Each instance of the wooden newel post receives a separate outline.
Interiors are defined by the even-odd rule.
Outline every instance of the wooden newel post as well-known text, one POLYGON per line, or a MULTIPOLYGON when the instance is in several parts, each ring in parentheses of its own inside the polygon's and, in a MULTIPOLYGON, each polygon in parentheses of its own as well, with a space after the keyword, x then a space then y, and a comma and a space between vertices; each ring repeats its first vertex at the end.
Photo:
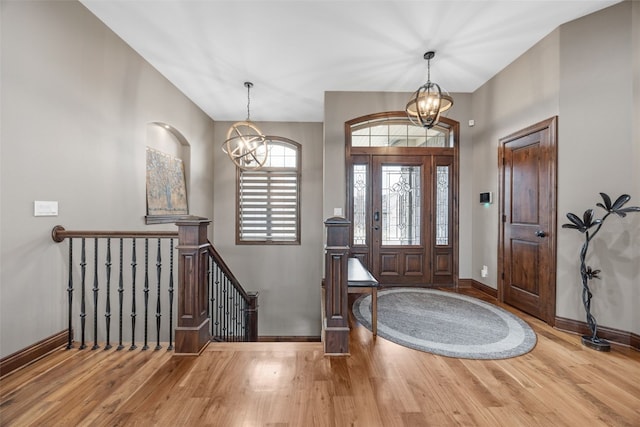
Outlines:
POLYGON ((211 221, 205 218, 194 217, 176 222, 179 234, 178 248, 178 325, 175 331, 175 354, 190 354, 197 355, 206 346, 210 339, 210 329, 207 282, 208 256, 208 244, 207 228, 211 221))
POLYGON ((249 299, 245 313, 245 326, 246 324, 245 333, 245 337, 246 341, 250 342, 254 342, 258 341, 258 292, 248 292, 249 299))
POLYGON ((348 282, 349 230, 350 222, 344 218, 334 217, 325 220, 326 232, 325 261, 325 298, 324 329, 324 351, 326 355, 344 355, 349 354, 348 298, 348 282))

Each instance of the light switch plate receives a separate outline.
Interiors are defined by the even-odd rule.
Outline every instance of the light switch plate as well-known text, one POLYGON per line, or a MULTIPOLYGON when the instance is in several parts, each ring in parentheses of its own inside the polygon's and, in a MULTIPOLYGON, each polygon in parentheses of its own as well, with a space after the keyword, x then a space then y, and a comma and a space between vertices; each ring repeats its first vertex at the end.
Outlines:
POLYGON ((342 208, 341 208, 337 207, 339 208, 335 208, 333 209, 334 213, 334 216, 341 216, 343 215, 343 211, 342 208))
POLYGON ((34 216, 58 216, 58 201, 34 201, 34 216))

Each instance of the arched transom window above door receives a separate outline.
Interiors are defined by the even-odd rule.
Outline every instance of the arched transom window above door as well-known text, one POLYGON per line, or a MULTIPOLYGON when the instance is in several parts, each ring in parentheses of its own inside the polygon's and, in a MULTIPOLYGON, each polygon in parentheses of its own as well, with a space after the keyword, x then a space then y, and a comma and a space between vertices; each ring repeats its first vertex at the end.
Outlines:
POLYGON ((450 148, 454 146, 454 140, 450 126, 443 122, 429 129, 414 125, 405 117, 377 117, 350 125, 350 141, 352 147, 443 147, 450 148))

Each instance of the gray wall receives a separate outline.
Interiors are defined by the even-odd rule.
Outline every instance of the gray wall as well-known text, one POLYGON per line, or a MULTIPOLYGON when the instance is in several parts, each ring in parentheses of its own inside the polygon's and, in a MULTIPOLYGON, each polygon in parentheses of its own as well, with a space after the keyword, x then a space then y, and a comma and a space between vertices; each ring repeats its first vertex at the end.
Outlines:
POLYGON ((213 217, 213 180, 212 161, 213 121, 208 117, 78 2, 1 1, 1 26, 2 54, 0 212, 0 358, 65 329, 66 271, 64 259, 67 245, 55 244, 50 237, 52 227, 58 223, 69 229, 143 230, 176 227, 144 225, 145 205, 145 146, 167 146, 159 138, 168 139, 148 124, 157 121, 173 125, 188 140, 190 153, 188 190, 191 214, 213 217), (34 200, 59 201, 59 217, 33 217, 34 200))
POLYGON ((233 122, 216 122, 214 159, 215 179, 214 244, 243 286, 246 290, 259 292, 259 336, 306 336, 319 337, 321 328, 320 308, 324 229, 322 214, 322 123, 257 122, 256 124, 263 133, 287 138, 302 144, 301 219, 301 245, 235 245, 235 184, 236 176, 235 165, 220 148, 226 137, 226 131, 233 122))
MULTIPOLYGON (((632 195, 632 205, 640 205, 638 118, 640 114, 638 106, 638 18, 640 2, 625 2, 561 26, 503 70, 473 94, 473 113, 476 123, 473 134, 473 194, 487 190, 498 192, 497 150, 499 138, 554 115, 559 115, 558 168, 558 213, 557 316, 584 321, 578 256, 583 236, 574 231, 559 228, 566 221, 566 212, 581 214, 588 208, 595 208, 599 218, 602 211, 595 207, 601 191, 616 197, 624 192, 632 195)), ((637 333, 640 328, 640 320, 636 312, 640 297, 640 215, 636 214, 625 219, 611 218, 591 245, 593 250, 587 264, 603 270, 602 279, 593 281, 592 311, 600 325, 637 333)), ((473 278, 496 289, 498 215, 498 204, 486 208, 473 204, 473 278), (478 268, 484 264, 489 266, 489 278, 481 279, 478 268)))
MULTIPOLYGON (((640 116, 640 110, 633 96, 633 85, 638 83, 638 43, 633 37, 635 26, 637 32, 639 2, 625 2, 562 26, 560 30, 560 89, 558 205, 558 219, 561 224, 565 222, 565 213, 572 212, 580 215, 588 208, 593 208, 600 218, 604 211, 594 205, 601 200, 598 192, 605 192, 613 198, 627 192, 632 198, 630 205, 640 206, 640 177, 638 173, 638 160, 640 140, 634 130, 640 116)), ((637 314, 640 295, 640 214, 633 214, 626 218, 610 217, 593 242, 587 264, 602 270, 601 279, 592 281, 593 294, 592 311, 600 325, 628 331, 640 332, 640 320, 637 314)), ((558 316, 583 320, 584 310, 580 301, 580 291, 578 255, 583 236, 572 230, 559 230, 558 235, 558 316)))
POLYGON ((488 206, 472 203, 473 217, 473 247, 472 278, 493 288, 497 288, 497 257, 499 217, 498 170, 498 153, 499 139, 528 126, 558 114, 559 30, 550 34, 472 94, 472 110, 474 119, 472 161, 473 166, 472 191, 474 195, 486 191, 492 191, 494 195, 494 203, 488 206), (488 266, 488 277, 482 278, 479 272, 484 264, 488 266))

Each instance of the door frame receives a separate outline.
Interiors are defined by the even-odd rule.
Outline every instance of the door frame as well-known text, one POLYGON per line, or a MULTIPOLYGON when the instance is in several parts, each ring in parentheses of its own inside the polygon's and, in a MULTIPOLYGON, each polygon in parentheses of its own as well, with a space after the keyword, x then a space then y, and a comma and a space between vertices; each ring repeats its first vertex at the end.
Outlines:
MULTIPOLYGON (((371 157, 375 155, 429 155, 436 161, 432 165, 433 170, 440 156, 452 158, 450 187, 451 185, 450 238, 449 245, 441 248, 450 250, 450 255, 451 281, 444 280, 444 276, 438 277, 435 272, 438 266, 445 257, 437 251, 433 241, 429 251, 431 259, 425 260, 430 263, 431 281, 428 285, 439 286, 446 286, 451 285, 457 289, 459 282, 459 179, 460 125, 458 121, 442 116, 439 121, 449 128, 450 135, 453 140, 453 147, 418 147, 351 147, 351 126, 358 123, 388 118, 406 118, 406 111, 390 111, 366 115, 346 121, 344 125, 345 139, 345 182, 346 186, 345 217, 351 219, 352 177, 351 172, 354 159, 369 157, 368 164, 372 165, 371 157)), ((367 254, 354 253, 352 245, 353 241, 353 224, 350 224, 349 237, 350 255, 359 258, 365 266, 370 267, 371 257, 371 235, 368 233, 367 254)), ((366 227, 370 229, 372 225, 371 214, 366 218, 366 227)), ((368 183, 367 197, 370 201, 372 184, 368 183)), ((428 224, 434 224, 434 221, 428 220, 428 224)), ((429 233, 434 238, 434 232, 429 233)))
POLYGON ((544 160, 548 162, 549 168, 549 174, 548 179, 549 185, 547 202, 549 209, 547 208, 549 225, 548 239, 550 239, 549 269, 548 276, 549 287, 548 292, 549 298, 542 310, 544 314, 544 321, 551 326, 555 326, 556 306, 556 278, 557 256, 557 143, 558 138, 557 129, 558 116, 554 116, 550 118, 513 133, 499 140, 498 154, 499 190, 499 214, 498 219, 499 223, 498 248, 497 258, 498 262, 498 296, 500 303, 505 301, 505 253, 504 230, 507 212, 505 205, 505 146, 509 142, 546 129, 549 129, 549 149, 544 152, 544 160))

